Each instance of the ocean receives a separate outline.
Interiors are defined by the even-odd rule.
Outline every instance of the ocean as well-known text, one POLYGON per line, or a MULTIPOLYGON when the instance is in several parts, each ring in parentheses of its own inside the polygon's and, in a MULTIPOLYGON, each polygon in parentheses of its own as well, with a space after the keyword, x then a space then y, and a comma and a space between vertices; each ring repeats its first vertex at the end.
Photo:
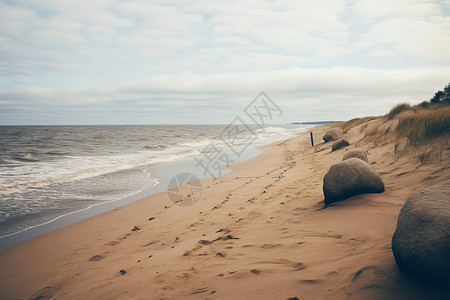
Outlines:
MULTIPOLYGON (((2 239, 54 221, 62 217, 91 209, 96 206, 129 198, 135 195, 148 195, 166 189, 162 185, 167 183, 170 178, 158 171, 170 165, 172 169, 186 161, 199 161, 212 146, 233 157, 229 162, 234 163, 248 158, 255 154, 255 149, 259 146, 291 137, 307 129, 307 126, 295 125, 267 126, 263 128, 249 126, 252 138, 234 139, 231 144, 222 138, 228 133, 226 125, 149 125, 146 126, 0 126, 0 245, 2 239), (252 155, 244 155, 246 151, 252 155)), ((226 173, 229 168, 223 168, 217 175, 217 169, 201 169, 198 163, 192 163, 190 169, 197 167, 197 178, 205 178, 226 173)))

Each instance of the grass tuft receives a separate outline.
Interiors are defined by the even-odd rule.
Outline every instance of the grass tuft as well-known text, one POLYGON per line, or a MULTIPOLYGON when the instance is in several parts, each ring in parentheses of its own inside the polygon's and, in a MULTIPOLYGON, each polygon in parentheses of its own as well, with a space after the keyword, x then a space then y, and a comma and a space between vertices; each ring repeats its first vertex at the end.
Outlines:
POLYGON ((390 110, 390 111, 386 116, 388 120, 392 120, 393 119, 399 114, 404 111, 412 110, 413 109, 410 105, 406 103, 401 103, 403 104, 399 104, 390 110))
POLYGON ((343 123, 341 123, 340 122, 339 127, 345 131, 349 131, 348 130, 361 124, 363 124, 373 120, 381 118, 382 117, 376 117, 371 116, 367 117, 359 118, 352 119, 343 123))
POLYGON ((443 107, 433 110, 422 109, 417 111, 413 114, 400 119, 396 131, 399 136, 405 137, 413 144, 418 144, 439 136, 447 134, 450 132, 450 107, 443 107))

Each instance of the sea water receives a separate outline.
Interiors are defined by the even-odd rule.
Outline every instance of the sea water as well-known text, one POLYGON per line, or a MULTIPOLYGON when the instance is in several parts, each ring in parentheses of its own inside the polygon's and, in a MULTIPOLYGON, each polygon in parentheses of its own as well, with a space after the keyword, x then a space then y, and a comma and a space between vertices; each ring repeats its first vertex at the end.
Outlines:
MULTIPOLYGON (((75 212, 85 210, 100 204, 117 201, 140 193, 144 190, 148 192, 164 190, 156 170, 179 161, 200 157, 204 148, 213 143, 228 148, 220 141, 226 125, 150 125, 146 126, 0 126, 0 239, 16 234, 75 212)), ((298 125, 281 125, 283 126, 250 127, 255 136, 250 146, 254 147, 291 137, 308 127, 298 125)))

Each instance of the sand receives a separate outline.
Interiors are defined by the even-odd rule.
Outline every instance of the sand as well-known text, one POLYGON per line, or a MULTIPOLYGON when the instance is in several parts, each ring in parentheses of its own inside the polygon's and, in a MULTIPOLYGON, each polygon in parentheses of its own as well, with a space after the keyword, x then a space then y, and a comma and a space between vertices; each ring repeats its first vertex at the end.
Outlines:
POLYGON ((215 299, 286 299, 290 297, 307 299, 449 299, 450 293, 426 285, 399 272, 391 250, 391 241, 400 209, 409 195, 450 177, 447 159, 422 164, 413 154, 394 155, 394 144, 388 143, 378 146, 360 140, 363 136, 357 127, 345 134, 352 146, 331 153, 331 144, 319 141, 328 127, 324 126, 313 129, 316 145, 311 147, 308 133, 304 133, 295 138, 267 146, 260 156, 233 166, 233 172, 216 180, 202 180, 202 196, 194 206, 181 208, 168 201, 167 193, 162 193, 18 244, 0 252, 0 299, 36 298, 43 299, 215 299), (322 180, 330 165, 341 160, 345 152, 357 147, 369 150, 369 162, 378 171, 386 186, 385 193, 358 195, 323 209, 322 180), (137 225, 141 230, 131 231, 137 225))

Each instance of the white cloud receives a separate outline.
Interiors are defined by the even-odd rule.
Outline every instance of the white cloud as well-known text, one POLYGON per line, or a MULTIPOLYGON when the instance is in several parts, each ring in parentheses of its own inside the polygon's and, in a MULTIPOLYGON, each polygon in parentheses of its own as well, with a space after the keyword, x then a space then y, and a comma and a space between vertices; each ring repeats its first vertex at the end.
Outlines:
POLYGON ((30 27, 29 24, 35 22, 37 18, 36 14, 31 10, 25 7, 20 7, 0 2, 0 26, 2 35, 11 36, 17 36, 21 34, 30 27), (29 23, 25 22, 26 19, 29 23))
POLYGON ((396 50, 397 53, 404 54, 409 54, 421 58, 432 60, 442 60, 449 61, 450 45, 450 17, 432 17, 430 20, 394 18, 388 19, 381 21, 372 27, 368 33, 364 36, 364 40, 368 42, 368 45, 386 44, 396 50))
MULTIPOLYGON (((211 75, 188 74, 156 76, 143 80, 125 83, 115 86, 107 86, 84 89, 65 89, 31 88, 20 90, 8 90, 0 92, 0 111, 20 111, 24 108, 35 110, 37 115, 43 111, 63 111, 67 114, 99 114, 94 121, 100 123, 111 123, 107 110, 129 112, 128 123, 145 123, 145 118, 141 116, 142 111, 158 111, 152 122, 162 123, 166 122, 187 123, 198 122, 212 110, 222 109, 223 115, 211 119, 216 123, 227 123, 232 112, 239 112, 263 89, 286 113, 284 121, 288 122, 304 118, 311 120, 312 116, 319 118, 348 119, 359 113, 372 114, 386 113, 394 104, 407 101, 416 103, 430 98, 435 91, 443 86, 450 76, 450 68, 409 69, 392 70, 354 68, 340 68, 308 69, 293 68, 271 72, 230 73, 211 75), (183 111, 183 117, 178 116, 176 120, 170 117, 172 111, 183 111)), ((1 122, 8 123, 13 122, 12 117, 5 116, 1 122)))
POLYGON ((369 19, 376 19, 396 17, 396 18, 401 17, 423 17, 439 15, 442 13, 441 7, 439 5, 436 1, 430 0, 394 0, 396 1, 388 0, 363 0, 357 1, 352 5, 354 10, 360 18, 369 19))
POLYGON ((260 89, 275 94, 292 113, 306 110, 325 113, 340 112, 342 117, 350 115, 350 110, 361 112, 375 110, 384 111, 387 103, 394 103, 398 97, 418 101, 443 86, 449 78, 450 29, 449 2, 425 0, 358 0, 280 1, 258 0, 241 1, 175 0, 130 1, 108 0, 28 0, 0 1, 0 110, 17 112, 5 117, 10 121, 21 112, 29 111, 27 99, 33 99, 33 109, 58 107, 68 112, 76 106, 77 111, 107 112, 114 109, 138 112, 146 109, 163 111, 183 107, 186 112, 199 115, 188 108, 192 105, 208 107, 212 111, 219 105, 222 111, 236 111, 236 105, 253 97, 260 89), (308 108, 303 103, 314 103, 316 108, 308 108), (133 104, 137 108, 125 107, 121 103, 133 104))

